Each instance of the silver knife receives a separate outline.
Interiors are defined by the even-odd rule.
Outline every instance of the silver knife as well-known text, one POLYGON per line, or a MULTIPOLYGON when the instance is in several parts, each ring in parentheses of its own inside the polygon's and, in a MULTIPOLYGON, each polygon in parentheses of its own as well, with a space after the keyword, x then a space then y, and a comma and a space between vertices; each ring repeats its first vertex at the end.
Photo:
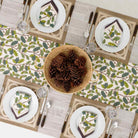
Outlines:
POLYGON ((98 15, 97 11, 94 16, 94 17, 91 30, 89 37, 88 42, 89 43, 93 34, 94 29, 96 21, 98 15))
POLYGON ((61 131, 63 133, 65 129, 68 118, 71 111, 71 107, 69 107, 65 117, 64 123, 61 131))
POLYGON ((65 31, 67 31, 71 18, 74 8, 74 5, 72 5, 70 11, 67 21, 66 25, 65 26, 65 31))

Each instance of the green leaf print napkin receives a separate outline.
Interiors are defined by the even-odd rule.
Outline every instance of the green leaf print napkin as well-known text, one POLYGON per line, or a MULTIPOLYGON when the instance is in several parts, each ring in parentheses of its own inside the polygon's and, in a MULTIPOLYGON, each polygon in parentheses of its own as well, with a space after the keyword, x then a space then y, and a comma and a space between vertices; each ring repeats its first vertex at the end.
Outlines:
POLYGON ((104 35, 103 44, 105 44, 107 46, 113 46, 118 47, 119 43, 120 45, 120 41, 123 31, 123 30, 121 26, 118 21, 119 20, 116 20, 106 26, 104 30, 104 35))
POLYGON ((78 129, 80 133, 83 138, 91 134, 95 131, 96 125, 97 114, 96 114, 92 112, 86 111, 82 111, 82 113, 81 117, 79 121, 78 129))
POLYGON ((24 92, 18 91, 17 91, 14 96, 12 100, 13 100, 13 101, 11 105, 11 109, 16 119, 18 119, 22 117, 28 113, 29 111, 30 106, 32 97, 30 94, 24 92))
POLYGON ((39 22, 38 23, 45 27, 52 27, 53 28, 55 26, 57 18, 58 13, 58 9, 54 2, 52 1, 54 0, 52 0, 42 6, 40 12, 39 18, 39 22))

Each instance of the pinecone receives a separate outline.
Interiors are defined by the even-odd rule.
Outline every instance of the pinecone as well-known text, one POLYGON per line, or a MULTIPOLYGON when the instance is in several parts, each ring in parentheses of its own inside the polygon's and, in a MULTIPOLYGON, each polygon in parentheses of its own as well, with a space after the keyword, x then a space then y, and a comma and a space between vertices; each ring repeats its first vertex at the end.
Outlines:
POLYGON ((69 62, 73 63, 77 57, 77 55, 74 50, 73 50, 69 51, 69 53, 68 58, 69 62))
POLYGON ((61 80, 57 80, 56 78, 54 79, 56 86, 58 86, 59 87, 63 85, 63 81, 61 80))
POLYGON ((80 85, 82 83, 82 79, 80 78, 72 80, 72 83, 73 87, 80 85))
POLYGON ((71 86, 70 81, 66 81, 65 83, 64 81, 64 89, 68 92, 71 88, 71 86))
POLYGON ((57 74, 56 75, 56 79, 59 80, 66 81, 70 80, 70 76, 69 71, 63 71, 65 72, 61 72, 57 74))
POLYGON ((69 67, 70 73, 70 75, 71 79, 75 79, 80 78, 81 75, 78 68, 77 67, 72 65, 72 66, 69 67))
POLYGON ((56 67, 52 66, 50 66, 49 73, 51 78, 55 77, 57 72, 57 71, 56 67))
POLYGON ((67 69, 67 63, 65 59, 64 61, 61 65, 57 67, 57 70, 60 72, 66 71, 67 69))
POLYGON ((62 54, 57 55, 52 61, 51 65, 56 67, 60 67, 60 66, 63 62, 66 57, 61 53, 62 54))
POLYGON ((79 58, 75 59, 74 63, 77 67, 78 65, 78 68, 83 68, 85 66, 86 60, 84 57, 77 57, 79 58))

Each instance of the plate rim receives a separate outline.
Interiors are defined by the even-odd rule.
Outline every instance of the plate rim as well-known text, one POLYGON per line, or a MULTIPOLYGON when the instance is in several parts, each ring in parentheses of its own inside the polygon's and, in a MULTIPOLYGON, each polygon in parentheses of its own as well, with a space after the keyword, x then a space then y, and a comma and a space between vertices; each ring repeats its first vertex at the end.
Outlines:
MULTIPOLYGON (((36 114, 38 110, 39 104, 38 99, 34 91, 31 89, 25 86, 17 86, 13 88, 8 91, 4 96, 2 103, 3 108, 4 112, 8 117, 10 120, 22 123, 23 122, 25 122, 33 118, 36 114), (28 93, 32 95, 34 98, 35 102, 34 106, 35 104, 34 113, 31 115, 30 113, 30 118, 29 116, 26 120, 26 116, 24 116, 18 119, 16 119, 14 115, 10 116, 9 113, 9 111, 8 111, 10 108, 10 98, 12 98, 16 91, 14 91, 14 89, 17 90, 15 89, 19 90, 18 89, 22 91, 23 91, 25 90, 21 90, 24 89, 22 88, 27 89, 30 91, 28 93), (9 99, 9 101, 6 101, 6 99, 9 99), (7 104, 8 105, 5 104, 6 102, 7 104), (7 108, 8 106, 8 110, 7 108), (9 96, 11 97, 8 97, 9 96)), ((33 104, 31 107, 32 109, 33 104)), ((11 113, 13 112, 11 111, 10 111, 11 113)))

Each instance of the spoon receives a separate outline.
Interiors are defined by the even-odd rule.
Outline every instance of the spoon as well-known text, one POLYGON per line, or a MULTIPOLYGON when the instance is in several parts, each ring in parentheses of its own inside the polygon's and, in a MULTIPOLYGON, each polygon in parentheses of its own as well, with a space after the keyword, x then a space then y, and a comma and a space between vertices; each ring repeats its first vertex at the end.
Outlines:
POLYGON ((86 31, 84 33, 84 37, 87 38, 89 37, 90 29, 92 19, 93 15, 93 12, 91 12, 89 18, 88 25, 86 31))
POLYGON ((111 106, 107 106, 106 109, 106 113, 109 119, 110 119, 107 127, 106 133, 108 134, 109 130, 111 124, 113 119, 117 116, 117 111, 111 106))
POLYGON ((46 108, 44 112, 44 116, 42 120, 41 127, 43 127, 45 123, 48 111, 52 106, 52 105, 51 101, 47 101, 46 104, 46 108))
POLYGON ((110 130, 107 137, 107 138, 111 137, 109 136, 112 135, 114 130, 118 127, 118 121, 114 121, 112 125, 111 126, 110 130))
POLYGON ((28 13, 28 8, 30 7, 27 7, 28 1, 29 0, 26 0, 26 1, 23 14, 24 18, 25 19, 23 19, 19 22, 17 26, 17 30, 21 32, 23 34, 25 34, 29 31, 30 27, 28 23, 26 21, 28 13), (26 10, 26 11, 25 12, 25 10, 26 10))

